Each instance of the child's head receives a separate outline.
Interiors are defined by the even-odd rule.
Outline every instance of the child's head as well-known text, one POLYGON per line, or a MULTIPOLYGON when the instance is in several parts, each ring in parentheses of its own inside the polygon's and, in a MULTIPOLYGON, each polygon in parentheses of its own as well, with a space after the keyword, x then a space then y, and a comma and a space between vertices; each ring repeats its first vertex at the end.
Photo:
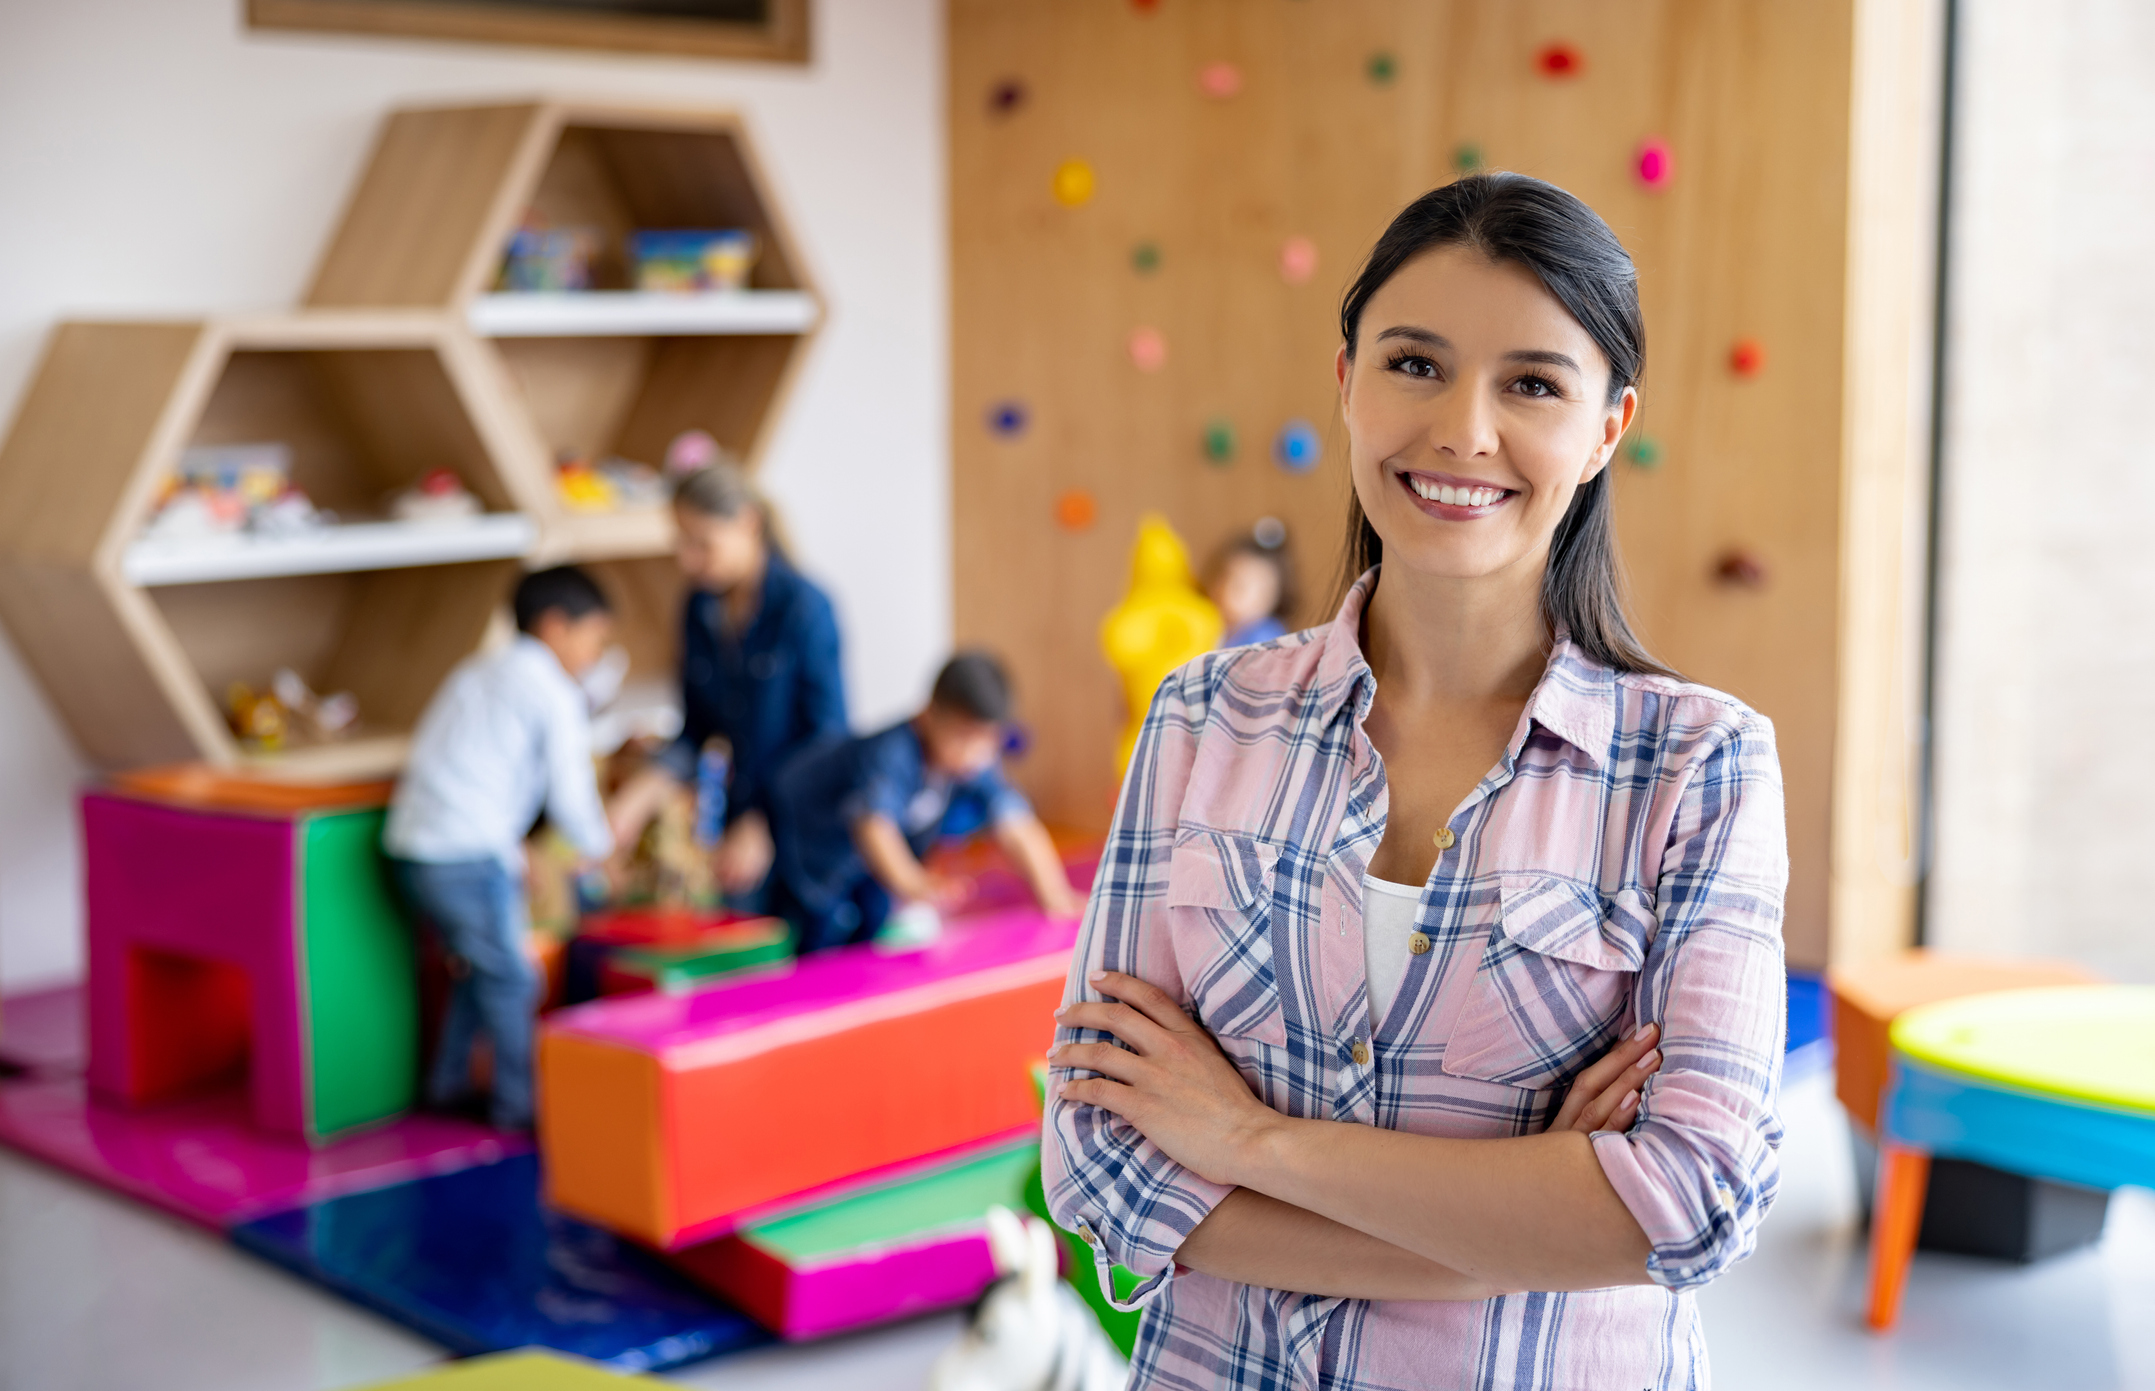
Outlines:
POLYGON ((677 562, 691 583, 722 593, 743 582, 760 580, 771 546, 770 511, 738 465, 724 459, 680 477, 673 492, 677 562))
POLYGON ((588 574, 575 566, 561 566, 527 574, 517 585, 511 602, 518 629, 547 645, 570 676, 580 676, 593 667, 604 653, 612 635, 612 609, 604 592, 588 574))
POLYGON ((1270 517, 1261 520, 1252 530, 1233 539, 1216 554, 1208 572, 1207 593, 1220 612, 1225 626, 1230 633, 1269 616, 1285 620, 1294 607, 1292 567, 1288 557, 1284 525, 1270 517))
POLYGON ((1010 683, 1005 669, 993 655, 981 650, 967 650, 954 655, 937 674, 930 700, 916 724, 927 761, 932 770, 954 777, 969 777, 985 771, 997 761, 1002 751, 1011 703, 1010 683))

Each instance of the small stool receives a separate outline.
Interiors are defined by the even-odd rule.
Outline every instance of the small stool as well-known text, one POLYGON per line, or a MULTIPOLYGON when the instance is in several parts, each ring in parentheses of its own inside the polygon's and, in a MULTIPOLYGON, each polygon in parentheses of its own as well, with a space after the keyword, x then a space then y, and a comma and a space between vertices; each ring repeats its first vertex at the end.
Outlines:
POLYGON ((2128 1184, 2155 1186, 2155 987, 2092 985, 1994 992, 1907 1010, 1892 1026, 1890 1076, 1882 1108, 1881 1147, 1872 1226, 1868 1323, 1880 1331, 1895 1325, 1934 1155, 1967 1159, 2017 1174, 2107 1190, 2128 1184))

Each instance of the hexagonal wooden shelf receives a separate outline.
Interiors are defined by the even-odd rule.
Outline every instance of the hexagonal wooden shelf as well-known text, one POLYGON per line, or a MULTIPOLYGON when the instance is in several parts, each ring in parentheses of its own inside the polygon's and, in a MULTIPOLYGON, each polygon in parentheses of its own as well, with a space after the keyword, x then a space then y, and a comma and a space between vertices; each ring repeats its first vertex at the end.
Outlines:
MULTIPOLYGON (((678 433, 698 427, 753 465, 822 309, 738 118, 727 112, 550 101, 508 106, 401 110, 390 116, 306 299, 315 306, 435 306, 459 314, 500 356, 545 454, 617 455, 657 465, 678 433), (758 237, 760 252, 746 290, 690 294, 633 292, 622 250, 627 233, 638 228, 747 228, 758 237), (508 239, 521 226, 593 228, 603 243, 589 291, 495 293, 508 239)), ((562 505, 548 469, 540 520, 542 557, 588 563, 610 585, 637 673, 671 672, 681 584, 670 566, 671 518, 663 507, 628 508, 613 514, 576 513, 562 505)))
POLYGON ((395 111, 388 120, 300 312, 177 323, 66 323, 57 330, 0 453, 0 618, 90 758, 108 768, 197 758, 298 779, 334 779, 393 771, 415 720, 442 677, 496 625, 518 563, 588 563, 612 589, 636 674, 670 677, 680 597, 668 509, 651 505, 600 515, 570 510, 556 486, 554 458, 568 452, 658 461, 679 431, 699 427, 753 464, 821 309, 736 117, 724 112, 540 102, 509 106, 395 111), (227 536, 191 542, 142 535, 158 491, 188 445, 271 441, 291 447, 294 483, 347 522, 295 538, 227 536), (251 755, 230 734, 221 708, 230 682, 260 685, 288 665, 318 689, 353 691, 362 711, 356 738, 251 755), (728 293, 646 294, 628 289, 620 241, 631 228, 749 228, 761 247, 748 289, 728 293), (551 294, 492 293, 511 233, 521 225, 593 227, 607 244, 592 290, 551 294), (360 521, 392 491, 441 466, 455 471, 484 505, 484 515, 450 525, 360 521))
POLYGON ((442 314, 371 311, 164 323, 65 323, 55 332, 0 456, 0 617, 90 758, 111 767, 198 758, 315 779, 391 772, 424 703, 452 665, 476 647, 538 531, 531 518, 547 504, 529 475, 500 465, 527 448, 528 427, 506 409, 497 366, 462 327, 442 314), (342 524, 293 537, 146 538, 141 534, 162 484, 187 446, 269 440, 291 447, 293 482, 342 524), (355 693, 362 722, 352 738, 251 757, 231 735, 223 713, 225 688, 237 680, 258 687, 287 665, 321 689, 355 693), (373 520, 389 494, 437 468, 451 469, 485 506, 482 515, 455 523, 373 520))

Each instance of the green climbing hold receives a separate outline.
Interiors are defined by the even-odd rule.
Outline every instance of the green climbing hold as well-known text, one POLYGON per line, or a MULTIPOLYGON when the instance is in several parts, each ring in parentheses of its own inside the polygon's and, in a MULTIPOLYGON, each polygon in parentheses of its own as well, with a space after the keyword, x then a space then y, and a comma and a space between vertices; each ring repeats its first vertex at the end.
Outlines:
POLYGON ((1397 77, 1397 62, 1394 56, 1386 51, 1380 50, 1371 54, 1366 63, 1366 76, 1372 84, 1380 86, 1388 85, 1397 77))
POLYGON ((1653 469, 1662 462, 1662 450, 1657 441, 1642 435, 1634 438, 1628 447, 1628 457, 1635 466, 1644 469, 1653 469))
POLYGON ((1455 168, 1462 173, 1476 173, 1484 167, 1484 159, 1482 149, 1476 144, 1469 142, 1460 144, 1455 150, 1453 160, 1455 168))
POLYGON ((1222 465, 1232 462, 1237 449, 1237 440, 1232 424, 1224 418, 1215 418, 1206 424, 1203 437, 1204 450, 1208 460, 1215 464, 1222 465))
POLYGON ((1131 263, 1134 270, 1140 274, 1151 274, 1159 269, 1161 262, 1161 251, 1155 242, 1143 241, 1136 245, 1131 254, 1131 263))

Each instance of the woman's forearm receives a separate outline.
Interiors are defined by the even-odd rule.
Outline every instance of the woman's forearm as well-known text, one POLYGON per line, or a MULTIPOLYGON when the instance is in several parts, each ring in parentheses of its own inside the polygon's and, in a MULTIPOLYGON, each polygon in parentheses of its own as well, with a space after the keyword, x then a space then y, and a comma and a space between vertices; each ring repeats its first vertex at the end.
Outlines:
POLYGON ((1406 1301, 1466 1301, 1487 1299, 1504 1291, 1335 1221, 1248 1188, 1232 1191, 1191 1233, 1177 1253, 1177 1263, 1201 1273, 1242 1284, 1323 1296, 1406 1301))
POLYGON ((1580 1290, 1650 1282, 1645 1265, 1651 1245, 1599 1166, 1587 1135, 1571 1131, 1492 1140, 1440 1139, 1355 1124, 1282 1118, 1242 1147, 1242 1161, 1226 1180, 1398 1247, 1467 1279, 1503 1289, 1580 1290))

